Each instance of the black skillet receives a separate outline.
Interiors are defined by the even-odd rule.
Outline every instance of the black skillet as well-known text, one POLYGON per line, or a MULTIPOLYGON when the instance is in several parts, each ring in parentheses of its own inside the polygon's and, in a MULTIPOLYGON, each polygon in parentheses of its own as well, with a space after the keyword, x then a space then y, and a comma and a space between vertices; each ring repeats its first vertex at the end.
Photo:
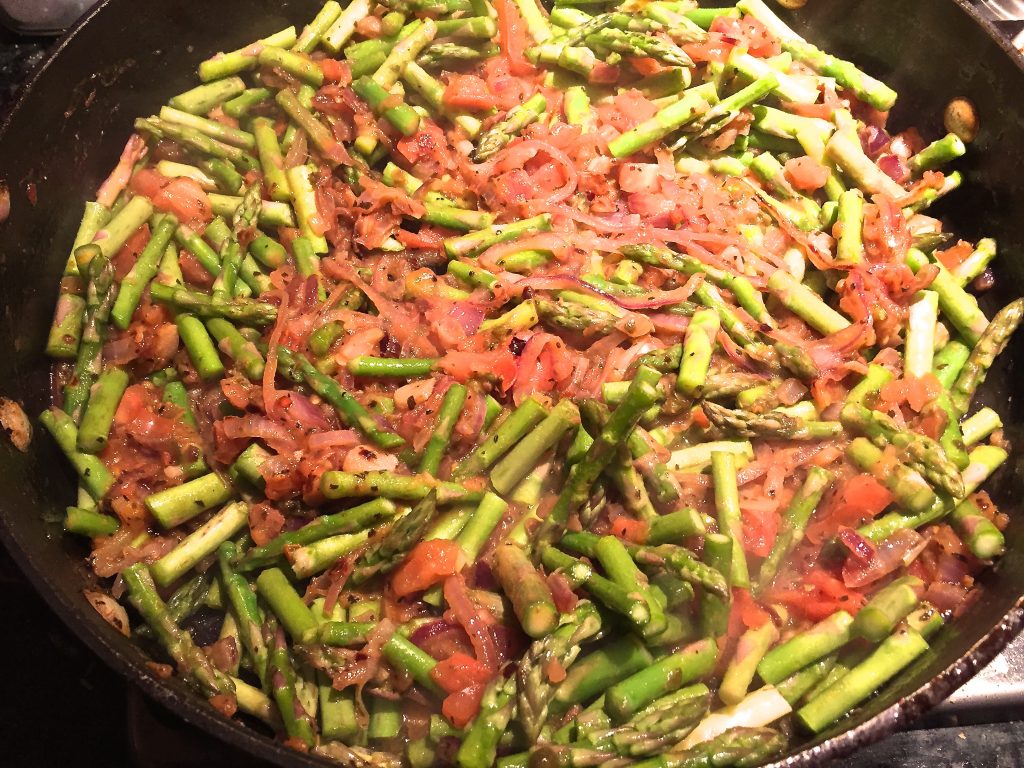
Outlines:
MULTIPOLYGON (((0 394, 19 400, 30 414, 38 414, 49 401, 49 363, 41 354, 61 272, 83 205, 114 164, 135 116, 151 114, 172 95, 191 87, 196 64, 211 52, 233 48, 314 15, 317 0, 107 0, 69 35, 37 75, 4 127, 0 147, 0 175, 11 187, 12 213, 0 232, 0 394)), ((1024 60, 961 0, 813 0, 791 20, 795 27, 828 50, 856 61, 897 88, 901 95, 892 125, 917 125, 929 136, 939 135, 943 105, 953 96, 968 95, 978 107, 982 132, 961 167, 968 179, 963 189, 939 208, 953 230, 972 240, 984 235, 997 236, 1002 252, 990 308, 1024 293, 1024 112, 1024 60)), ((90 580, 79 543, 62 537, 59 521, 76 488, 66 465, 46 436, 37 436, 26 455, 0 440, 0 532, 8 549, 54 611, 104 660, 178 715, 229 743, 283 766, 325 764, 285 748, 254 729, 224 719, 176 680, 161 681, 145 666, 145 655, 106 624, 80 596, 90 580)), ((812 765, 849 752, 904 725, 948 695, 996 655, 1024 623, 1021 594, 1024 583, 1024 464, 1017 450, 989 487, 1010 518, 1008 554, 982 580, 982 595, 964 616, 935 639, 932 651, 878 698, 813 741, 801 743, 779 765, 812 765)), ((1002 413, 1011 438, 1020 440, 1024 406, 1015 395, 1024 345, 1022 333, 993 371, 982 397, 1002 413)))

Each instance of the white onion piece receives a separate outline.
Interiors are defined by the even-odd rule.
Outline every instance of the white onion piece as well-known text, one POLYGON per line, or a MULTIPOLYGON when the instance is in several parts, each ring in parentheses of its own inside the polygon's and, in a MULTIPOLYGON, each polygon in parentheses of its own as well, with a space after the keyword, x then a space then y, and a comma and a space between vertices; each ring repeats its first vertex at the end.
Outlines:
POLYGON ((685 750, 716 737, 735 727, 744 727, 753 728, 766 726, 793 711, 791 706, 773 685, 768 685, 748 695, 739 703, 712 713, 704 718, 681 744, 681 749, 685 750))
POLYGON ((21 452, 26 452, 32 437, 32 430, 31 423, 24 411, 19 404, 7 398, 0 397, 0 426, 8 435, 13 445, 21 452))
POLYGON ((125 609, 111 596, 102 592, 91 590, 83 590, 83 594, 90 604, 105 621, 126 637, 130 637, 130 626, 128 616, 125 609))

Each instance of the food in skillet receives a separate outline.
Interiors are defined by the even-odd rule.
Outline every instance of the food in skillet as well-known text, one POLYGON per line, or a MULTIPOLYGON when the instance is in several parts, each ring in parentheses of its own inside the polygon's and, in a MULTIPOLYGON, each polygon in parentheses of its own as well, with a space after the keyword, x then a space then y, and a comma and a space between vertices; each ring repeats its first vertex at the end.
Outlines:
POLYGON ((298 36, 293 28, 201 64, 199 85, 137 123, 119 164, 87 207, 66 271, 47 351, 57 358, 55 405, 40 418, 78 471, 80 491, 65 528, 92 538, 91 564, 125 606, 92 593, 97 608, 145 643, 221 711, 262 720, 291 746, 361 764, 726 766, 757 764, 841 719, 928 651, 928 640, 969 603, 974 576, 1003 550, 1002 517, 980 487, 1007 457, 996 412, 970 409, 974 394, 1021 319, 1021 300, 987 318, 973 292, 990 286, 995 242, 958 242, 927 210, 962 181, 947 165, 965 151, 956 134, 927 144, 914 129, 890 135, 884 125, 897 96, 886 85, 796 36, 759 0, 712 10, 677 1, 560 4, 549 14, 532 0, 413 0, 382 5, 356 0, 344 8, 330 1, 298 36))

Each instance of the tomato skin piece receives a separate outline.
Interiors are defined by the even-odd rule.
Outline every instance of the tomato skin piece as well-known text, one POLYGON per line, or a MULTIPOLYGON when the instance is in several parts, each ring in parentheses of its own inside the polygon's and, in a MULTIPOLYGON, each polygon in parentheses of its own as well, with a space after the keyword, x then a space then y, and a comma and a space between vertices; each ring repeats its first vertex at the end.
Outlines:
POLYGON ((476 75, 450 74, 443 98, 443 103, 447 106, 457 109, 464 109, 472 111, 485 111, 496 107, 496 99, 487 86, 486 81, 476 75))
POLYGON ((784 170, 786 177, 796 189, 803 191, 814 191, 823 187, 829 178, 829 170, 811 157, 804 156, 790 159, 786 162, 784 170))
POLYGON ((905 377, 891 381, 884 385, 880 391, 876 405, 877 410, 890 411, 896 409, 905 403, 916 412, 920 413, 925 405, 935 400, 942 391, 942 386, 933 374, 929 373, 921 377, 905 377))
POLYGON ((672 68, 664 65, 663 65, 656 59, 652 57, 629 57, 628 62, 633 69, 639 74, 646 77, 654 76, 672 68))
POLYGON ((517 8, 512 0, 496 0, 493 4, 498 20, 500 47, 504 57, 508 62, 510 72, 515 75, 528 75, 535 74, 536 70, 525 57, 524 52, 530 43, 525 24, 517 8))
POLYGON ((654 193, 658 191, 660 187, 659 166, 655 163, 648 163, 626 162, 621 165, 619 171, 619 185, 622 190, 627 193, 649 192, 654 193))
POLYGON ((611 523, 611 533, 616 536, 630 542, 641 544, 647 540, 649 530, 649 526, 645 522, 628 517, 629 516, 621 515, 611 523))
POLYGON ((329 58, 323 58, 318 63, 326 81, 337 84, 348 85, 352 81, 349 65, 345 62, 329 58))
POLYGON ((448 694, 442 705, 442 713, 455 727, 463 728, 477 715, 486 686, 492 675, 491 669, 468 654, 457 652, 448 658, 437 663, 431 672, 431 676, 448 694))
POLYGON ((465 556, 459 544, 454 541, 439 539, 418 542, 392 577, 392 588, 397 597, 402 597, 423 591, 440 582, 459 571, 465 565, 465 556))
POLYGON ((169 178, 152 169, 144 168, 136 172, 129 184, 130 190, 148 197, 157 210, 175 215, 181 223, 201 233, 205 226, 213 217, 212 205, 206 193, 195 180, 184 177, 169 178))
POLYGON ((479 711, 482 698, 486 688, 486 684, 476 684, 446 696, 442 704, 442 713, 456 728, 464 728, 474 719, 479 711))
POLYGON ((479 661, 469 654, 457 651, 448 658, 438 662, 430 674, 442 689, 450 693, 454 693, 472 685, 485 683, 490 680, 492 674, 486 665, 479 661))
POLYGON ((733 597, 729 619, 728 628, 729 636, 738 637, 747 629, 758 628, 771 621, 770 614, 756 602, 747 589, 733 588, 732 593, 733 597))

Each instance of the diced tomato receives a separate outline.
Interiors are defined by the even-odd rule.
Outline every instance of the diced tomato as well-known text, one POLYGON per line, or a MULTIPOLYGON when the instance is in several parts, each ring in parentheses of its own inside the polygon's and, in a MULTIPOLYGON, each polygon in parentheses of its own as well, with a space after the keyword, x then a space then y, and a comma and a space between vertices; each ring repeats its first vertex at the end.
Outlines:
POLYGON ((819 410, 823 410, 833 403, 842 401, 845 397, 847 393, 847 389, 839 382, 829 379, 819 378, 815 379, 811 386, 811 394, 816 406, 819 410))
POLYGON ((328 82, 346 85, 351 82, 351 72, 348 64, 339 60, 330 58, 320 59, 318 63, 324 75, 324 79, 328 82))
POLYGON ((656 192, 659 188, 659 166, 655 163, 626 162, 621 165, 619 171, 619 186, 625 193, 648 192, 656 192))
POLYGON ((968 243, 960 240, 957 244, 945 250, 936 252, 935 255, 939 262, 948 269, 953 269, 963 262, 973 251, 973 247, 968 243))
POLYGON ((617 82, 621 74, 620 67, 603 62, 598 61, 588 76, 588 82, 595 84, 600 84, 609 85, 617 82))
POLYGON ((425 590, 459 571, 465 564, 465 556, 460 545, 454 541, 438 539, 419 541, 392 576, 392 589, 397 596, 402 597, 425 590))
POLYGON ((818 513, 820 517, 828 517, 838 526, 858 526, 878 515, 892 503, 893 495, 879 480, 869 474, 858 474, 845 480, 818 513))
POLYGON ((729 634, 734 637, 739 636, 747 629, 760 627, 772 619, 767 611, 755 602, 748 589, 732 588, 732 601, 729 620, 729 634))
POLYGON ((661 64, 657 59, 650 57, 632 57, 628 59, 630 66, 639 74, 646 77, 656 75, 670 68, 661 64))
POLYGON ((485 664, 465 653, 457 652, 448 658, 438 662, 431 671, 431 676, 440 687, 450 694, 476 684, 485 683, 490 680, 492 673, 485 664))
POLYGON ((847 587, 842 580, 828 572, 819 564, 810 569, 801 580, 788 589, 775 590, 770 593, 768 600, 785 604, 803 618, 813 621, 820 621, 841 609, 855 615, 865 603, 865 597, 858 592, 847 587))
POLYGON ((206 193, 195 180, 184 177, 169 179, 158 172, 147 167, 136 172, 130 182, 130 187, 133 192, 146 196, 158 210, 175 215, 181 223, 200 232, 213 217, 212 205, 206 193))
POLYGON ((444 104, 452 108, 476 111, 483 111, 491 109, 497 105, 494 95, 489 90, 485 81, 476 75, 450 74, 443 98, 444 104))
POLYGON ((697 63, 718 62, 725 62, 733 46, 725 42, 720 36, 710 35, 703 41, 684 45, 683 49, 693 61, 697 63))
POLYGON ((795 188, 804 191, 812 191, 822 188, 829 178, 829 171, 825 166, 808 156, 790 158, 786 163, 784 169, 786 177, 795 188))
POLYGON ((545 673, 549 681, 554 684, 564 681, 567 675, 566 670, 557 657, 552 657, 549 661, 545 669, 545 673))
POLYGON ((930 373, 920 377, 906 377, 888 382, 880 391, 876 405, 881 410, 890 411, 905 404, 919 414, 927 404, 932 402, 942 393, 942 386, 934 375, 930 373))
POLYGON ((483 663, 466 654, 459 652, 437 663, 431 671, 431 676, 439 686, 449 694, 442 703, 442 711, 452 724, 461 728, 470 722, 477 714, 483 693, 493 673, 483 663))
POLYGON ((503 390, 507 390, 516 379, 517 372, 516 357, 505 346, 492 352, 468 352, 450 351, 439 361, 439 368, 463 383, 476 376, 494 376, 501 384, 503 390))
POLYGON ((753 16, 745 15, 739 22, 742 37, 751 56, 766 58, 781 54, 781 46, 779 42, 763 23, 753 16))
POLYGON ((442 704, 442 713, 456 728, 464 728, 474 719, 479 711, 482 698, 486 688, 486 684, 476 684, 453 693, 446 697, 442 704))
POLYGON ((126 276, 149 241, 151 233, 148 224, 144 224, 130 236, 114 257, 113 263, 116 279, 121 280, 126 276))
POLYGON ((702 429, 707 429, 710 425, 710 421, 702 407, 696 406, 691 409, 690 414, 693 424, 702 429))
POLYGON ((743 547, 746 552, 761 557, 766 557, 770 552, 778 531, 779 517, 777 512, 754 508, 743 509, 742 521, 743 547))
POLYGON ((637 543, 642 543, 646 541, 649 529, 648 524, 642 521, 634 519, 624 515, 621 515, 611 522, 611 533, 616 536, 630 542, 637 543))

